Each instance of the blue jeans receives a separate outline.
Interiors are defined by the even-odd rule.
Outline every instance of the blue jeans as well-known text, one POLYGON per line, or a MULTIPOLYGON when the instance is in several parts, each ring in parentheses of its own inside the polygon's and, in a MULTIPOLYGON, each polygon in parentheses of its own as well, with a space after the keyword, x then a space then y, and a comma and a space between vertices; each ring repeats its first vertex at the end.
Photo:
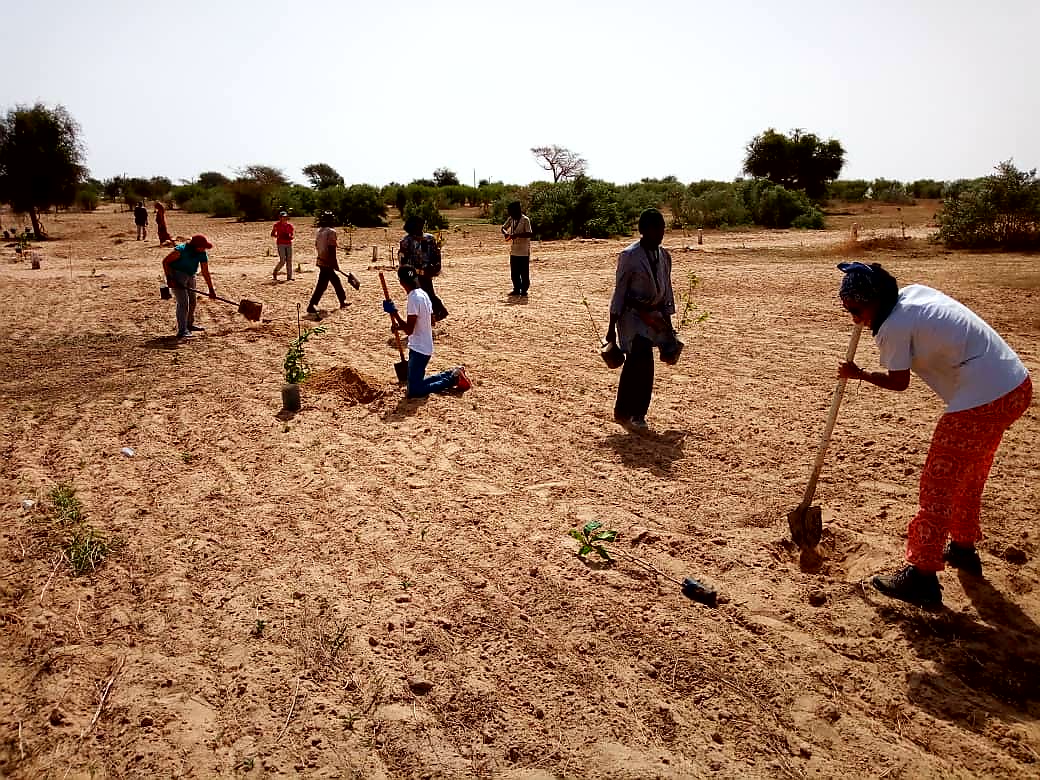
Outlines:
POLYGON ((411 398, 425 397, 430 394, 449 389, 455 385, 457 380, 452 370, 445 371, 425 378, 425 371, 431 357, 410 349, 408 361, 408 386, 407 395, 411 398))

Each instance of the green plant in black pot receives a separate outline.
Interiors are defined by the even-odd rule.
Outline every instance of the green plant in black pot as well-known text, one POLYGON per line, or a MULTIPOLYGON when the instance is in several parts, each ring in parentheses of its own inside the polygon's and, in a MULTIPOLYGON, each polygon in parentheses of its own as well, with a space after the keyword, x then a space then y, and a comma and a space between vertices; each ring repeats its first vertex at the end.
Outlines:
POLYGON ((284 378, 285 382, 282 389, 282 396, 283 408, 288 411, 297 411, 301 408, 300 391, 300 384, 305 381, 311 370, 305 351, 305 345, 311 336, 324 333, 326 329, 320 326, 316 328, 303 330, 297 339, 291 342, 287 351, 283 365, 284 378))

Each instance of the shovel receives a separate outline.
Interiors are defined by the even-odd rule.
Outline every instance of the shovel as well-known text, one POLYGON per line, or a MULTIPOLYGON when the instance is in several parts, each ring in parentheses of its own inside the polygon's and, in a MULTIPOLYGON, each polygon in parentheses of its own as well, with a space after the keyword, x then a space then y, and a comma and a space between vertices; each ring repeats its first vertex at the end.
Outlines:
MULTIPOLYGON (((401 361, 394 364, 395 373, 399 383, 405 383, 408 379, 408 362, 404 355, 399 334, 396 328, 393 331, 397 348, 401 357, 401 361)), ((379 276, 384 296, 387 301, 391 300, 385 280, 384 274, 380 271, 379 276)))
MULTIPOLYGON (((820 440, 817 454, 802 501, 797 507, 789 512, 787 516, 792 539, 800 548, 799 566, 806 571, 815 571, 822 563, 822 556, 817 548, 822 536, 822 509, 818 506, 811 506, 824 459, 847 382, 846 378, 839 378, 833 394, 829 414, 820 440)), ((850 362, 854 359, 863 326, 857 324, 852 331, 844 362, 850 362)))
MULTIPOLYGON (((259 321, 261 317, 262 307, 262 303, 247 299, 243 299, 237 302, 216 295, 210 296, 209 294, 193 288, 188 288, 201 297, 211 297, 215 299, 238 307, 238 312, 251 321, 259 321)), ((164 284, 160 289, 160 296, 165 299, 169 297, 168 289, 164 284)))

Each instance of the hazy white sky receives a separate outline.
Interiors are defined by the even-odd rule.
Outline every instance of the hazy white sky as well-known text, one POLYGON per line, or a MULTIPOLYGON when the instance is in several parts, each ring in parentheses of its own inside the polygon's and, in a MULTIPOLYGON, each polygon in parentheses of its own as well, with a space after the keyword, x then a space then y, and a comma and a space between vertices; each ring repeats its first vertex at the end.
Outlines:
POLYGON ((0 109, 37 102, 64 104, 79 123, 93 177, 165 175, 176 181, 210 169, 230 174, 246 164, 274 165, 298 182, 307 163, 327 162, 352 183, 406 182, 447 166, 464 182, 485 178, 519 184, 546 178, 528 150, 536 145, 560 144, 583 154, 590 175, 619 183, 672 174, 684 181, 738 177, 746 143, 769 126, 784 132, 797 127, 841 141, 848 154, 842 178, 951 179, 989 174, 996 163, 1012 157, 1019 168, 1040 167, 1040 0, 876 0, 852 4, 838 0, 658 0, 654 3, 559 0, 493 4, 482 0, 328 0, 186 0, 164 3, 120 0, 4 2, 4 36, 0 54, 0 109))

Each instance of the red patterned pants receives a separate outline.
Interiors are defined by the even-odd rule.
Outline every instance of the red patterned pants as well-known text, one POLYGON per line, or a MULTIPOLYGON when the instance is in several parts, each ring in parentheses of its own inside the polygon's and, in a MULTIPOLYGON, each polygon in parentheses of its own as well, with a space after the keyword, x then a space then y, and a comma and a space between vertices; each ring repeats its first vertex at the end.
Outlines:
POLYGON ((939 571, 945 568, 942 557, 947 536, 960 545, 970 546, 982 539, 980 524, 981 497, 997 449, 1004 433, 1030 406, 1032 395, 1031 379, 1027 377, 1016 389, 986 405, 942 416, 935 430, 920 482, 919 511, 909 525, 906 552, 907 561, 922 571, 939 571))

